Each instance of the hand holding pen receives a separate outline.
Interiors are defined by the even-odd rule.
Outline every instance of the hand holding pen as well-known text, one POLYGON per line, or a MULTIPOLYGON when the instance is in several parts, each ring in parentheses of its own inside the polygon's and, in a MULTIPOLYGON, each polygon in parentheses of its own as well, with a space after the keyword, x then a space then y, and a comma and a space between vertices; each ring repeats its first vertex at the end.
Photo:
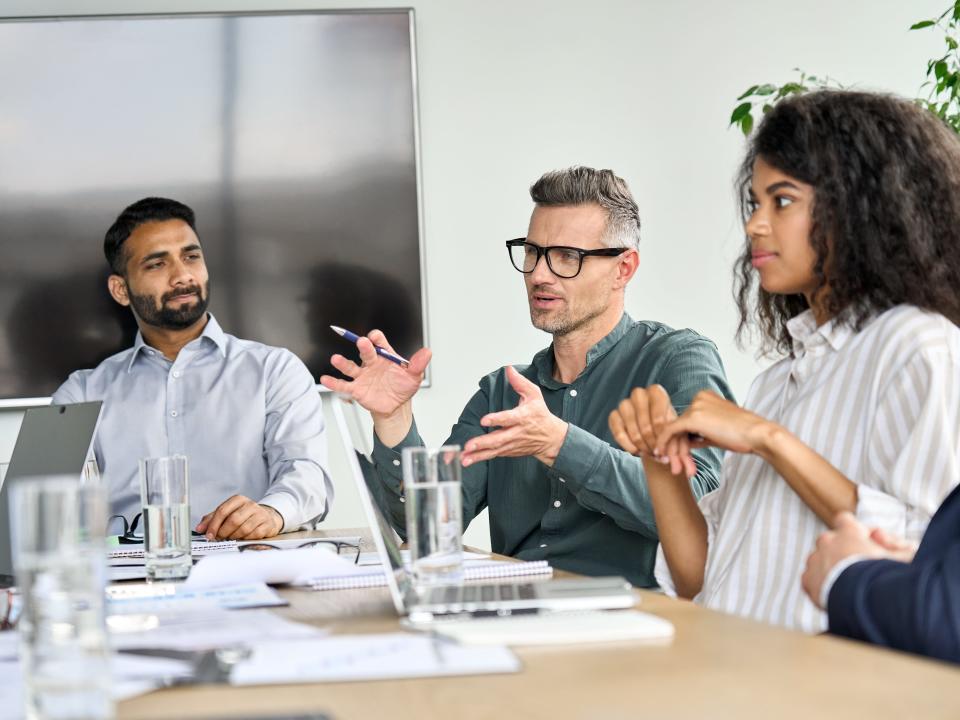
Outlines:
MULTIPOLYGON (((406 359, 379 345, 374 344, 374 349, 377 354, 395 363, 404 367, 408 367, 410 363, 406 359)), ((334 325, 329 326, 336 333, 347 340, 356 344, 361 338, 354 333, 334 325)))
POLYGON ((408 360, 396 353, 382 332, 374 329, 365 338, 335 327, 336 332, 346 339, 354 338, 360 355, 359 364, 339 354, 332 355, 330 363, 349 379, 345 380, 326 375, 320 378, 321 384, 328 389, 348 395, 366 409, 375 415, 388 416, 396 412, 412 398, 422 383, 425 370, 431 359, 431 351, 426 348, 419 350, 408 360))

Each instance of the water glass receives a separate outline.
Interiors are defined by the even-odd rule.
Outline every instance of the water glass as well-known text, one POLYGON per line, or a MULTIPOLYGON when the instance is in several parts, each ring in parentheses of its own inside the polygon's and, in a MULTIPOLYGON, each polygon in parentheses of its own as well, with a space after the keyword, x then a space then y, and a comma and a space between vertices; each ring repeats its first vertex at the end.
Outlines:
POLYGON ((407 535, 411 556, 411 566, 415 584, 420 587, 462 583, 463 577, 461 472, 460 446, 444 446, 437 449, 407 448, 402 451, 402 457, 407 535))
POLYGON ((14 571, 24 601, 19 623, 27 720, 100 720, 115 717, 111 691, 110 659, 105 620, 106 556, 104 534, 107 511, 106 498, 100 487, 83 487, 77 476, 22 478, 9 489, 14 571))
POLYGON ((141 499, 143 508, 145 567, 148 582, 156 580, 181 580, 188 576, 192 565, 188 473, 188 461, 184 455, 142 459, 139 464, 140 473, 141 499))

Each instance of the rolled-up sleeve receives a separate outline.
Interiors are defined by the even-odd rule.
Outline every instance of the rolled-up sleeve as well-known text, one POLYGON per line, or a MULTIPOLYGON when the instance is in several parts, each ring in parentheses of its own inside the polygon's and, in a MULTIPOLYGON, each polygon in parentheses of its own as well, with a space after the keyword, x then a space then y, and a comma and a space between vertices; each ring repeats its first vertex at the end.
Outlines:
POLYGON ((866 525, 880 528, 913 541, 920 540, 931 518, 943 499, 960 481, 960 365, 949 347, 922 348, 896 371, 882 393, 869 441, 866 471, 858 488, 857 517, 866 525))

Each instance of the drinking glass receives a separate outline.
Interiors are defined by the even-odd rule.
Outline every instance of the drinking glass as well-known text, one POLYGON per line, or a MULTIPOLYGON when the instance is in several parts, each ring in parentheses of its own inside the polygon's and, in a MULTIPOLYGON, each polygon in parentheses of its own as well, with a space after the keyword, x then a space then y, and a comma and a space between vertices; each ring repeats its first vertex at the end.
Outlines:
POLYGON ((144 533, 144 554, 147 580, 181 580, 188 576, 192 565, 188 473, 188 461, 184 455, 142 459, 139 464, 144 533))
POLYGON ((457 584, 463 581, 461 472, 460 446, 451 445, 435 449, 421 448, 405 448, 402 452, 402 465, 404 485, 406 524, 414 581, 417 586, 429 586, 457 584))
POLYGON ((30 720, 101 720, 115 717, 110 691, 111 673, 104 611, 106 575, 105 529, 107 499, 99 486, 83 486, 77 476, 21 478, 9 488, 11 532, 15 576, 23 597, 23 608, 18 624, 21 636, 21 656, 24 672, 26 717, 30 720))

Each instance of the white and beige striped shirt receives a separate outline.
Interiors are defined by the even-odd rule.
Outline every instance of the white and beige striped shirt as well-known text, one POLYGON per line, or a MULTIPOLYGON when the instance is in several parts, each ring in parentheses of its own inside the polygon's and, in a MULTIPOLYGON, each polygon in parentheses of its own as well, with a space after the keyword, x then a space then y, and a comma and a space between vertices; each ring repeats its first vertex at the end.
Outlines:
MULTIPOLYGON (((902 304, 876 316, 860 331, 830 322, 818 328, 809 310, 789 321, 788 328, 793 340, 794 357, 783 359, 756 377, 744 407, 785 427, 858 485, 858 520, 918 541, 941 500, 960 480, 960 330, 943 316, 902 304)), ((694 600, 707 607, 812 633, 826 629, 826 616, 803 594, 800 581, 805 562, 825 526, 771 466, 756 455, 727 452, 718 489, 699 500, 708 528, 708 553, 702 590, 694 600)), ((661 547, 655 575, 666 592, 675 592, 661 547)))

